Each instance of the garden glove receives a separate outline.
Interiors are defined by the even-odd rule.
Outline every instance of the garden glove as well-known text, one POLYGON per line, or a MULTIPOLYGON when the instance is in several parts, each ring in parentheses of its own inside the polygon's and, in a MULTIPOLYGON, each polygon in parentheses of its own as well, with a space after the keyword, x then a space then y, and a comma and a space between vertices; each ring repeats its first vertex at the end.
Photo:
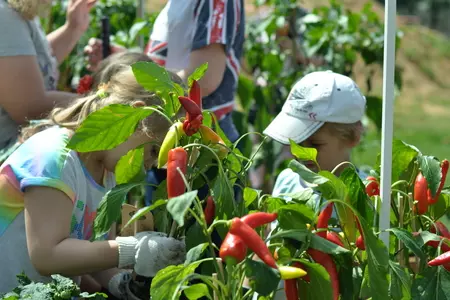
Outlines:
POLYGON ((125 271, 117 274, 113 276, 110 280, 108 284, 108 290, 115 298, 123 300, 140 300, 140 298, 134 295, 131 291, 129 286, 132 279, 130 272, 125 271))
POLYGON ((170 265, 176 265, 184 262, 186 253, 184 241, 180 241, 176 239, 169 237, 164 233, 148 231, 146 232, 142 232, 130 237, 117 237, 116 240, 119 246, 119 268, 134 265, 134 269, 137 274, 146 277, 154 277, 158 271, 170 265))

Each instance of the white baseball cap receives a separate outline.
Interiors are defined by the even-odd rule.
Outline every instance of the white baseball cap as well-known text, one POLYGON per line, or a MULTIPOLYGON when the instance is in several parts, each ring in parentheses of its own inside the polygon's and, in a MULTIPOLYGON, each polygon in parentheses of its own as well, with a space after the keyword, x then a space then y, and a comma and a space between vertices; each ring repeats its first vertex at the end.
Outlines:
POLYGON ((361 120, 365 113, 366 99, 354 81, 349 77, 329 71, 319 71, 307 74, 295 84, 280 112, 263 132, 266 135, 283 144, 289 144, 289 138, 297 143, 301 143, 313 134, 326 122, 343 123, 347 124, 354 123, 361 120))

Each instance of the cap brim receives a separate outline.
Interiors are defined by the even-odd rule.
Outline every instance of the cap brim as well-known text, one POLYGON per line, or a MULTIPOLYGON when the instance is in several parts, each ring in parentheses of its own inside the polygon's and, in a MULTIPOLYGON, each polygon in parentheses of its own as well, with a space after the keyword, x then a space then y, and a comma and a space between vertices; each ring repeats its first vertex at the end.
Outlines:
POLYGON ((296 118, 289 115, 284 112, 280 112, 264 131, 264 134, 281 143, 286 145, 290 144, 289 139, 293 140, 297 144, 302 142, 308 138, 318 130, 324 123, 316 121, 301 119, 296 118))

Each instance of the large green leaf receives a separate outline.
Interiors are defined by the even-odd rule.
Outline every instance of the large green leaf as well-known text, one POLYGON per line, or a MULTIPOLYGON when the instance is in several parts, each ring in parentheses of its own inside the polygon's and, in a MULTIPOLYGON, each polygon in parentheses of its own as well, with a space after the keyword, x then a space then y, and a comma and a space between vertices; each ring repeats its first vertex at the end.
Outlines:
POLYGON ((408 270, 402 267, 397 262, 389 261, 390 270, 391 278, 390 293, 393 300, 404 300, 411 299, 411 281, 408 270))
POLYGON ((143 183, 133 183, 129 184, 125 184, 119 185, 115 187, 106 194, 101 201, 98 208, 96 217, 94 221, 94 233, 92 237, 94 239, 98 239, 100 238, 109 231, 113 223, 117 221, 120 215, 122 205, 126 199, 126 196, 131 189, 142 184, 143 183))
POLYGON ((290 140, 290 145, 291 153, 298 159, 302 161, 312 161, 317 165, 318 165, 317 160, 317 150, 314 148, 309 148, 303 147, 299 145, 292 140, 290 140))
POLYGON ((187 266, 183 265, 169 266, 159 271, 153 279, 150 290, 151 298, 153 300, 165 300, 172 299, 177 288, 179 284, 183 282, 188 275, 192 274, 195 270, 200 264, 200 262, 196 262, 187 266))
POLYGON ((219 218, 223 219, 227 219, 231 218, 234 214, 235 206, 234 195, 234 191, 228 179, 225 174, 220 170, 216 179, 214 182, 212 189, 214 193, 214 197, 216 204, 216 213, 219 218))
POLYGON ((437 267, 429 268, 425 269, 424 273, 418 275, 414 281, 412 287, 412 299, 417 300, 450 300, 450 273, 440 266, 441 267, 437 267))
POLYGON ((310 279, 310 284, 306 283, 303 279, 298 281, 299 289, 299 293, 300 299, 332 299, 333 297, 332 288, 329 275, 325 268, 321 265, 316 263, 312 263, 305 260, 301 260, 301 263, 304 267, 310 279))
POLYGON ((144 146, 140 146, 140 147, 130 150, 126 155, 122 156, 116 165, 115 170, 115 175, 117 184, 121 184, 126 183, 133 179, 135 176, 144 171, 144 165, 143 167, 144 159, 144 146))
POLYGON ((186 259, 185 264, 186 266, 198 260, 201 256, 204 251, 208 246, 210 244, 206 243, 202 243, 190 249, 186 255, 186 259))
POLYGON ((440 162, 435 157, 429 156, 425 156, 419 155, 418 160, 420 169, 423 175, 426 179, 428 184, 428 188, 430 189, 432 197, 434 197, 439 187, 442 175, 441 173, 440 162))
POLYGON ((250 286, 259 294, 263 296, 267 296, 274 291, 277 287, 279 283, 280 279, 279 273, 272 268, 268 266, 263 262, 257 261, 250 259, 245 259, 245 273, 250 282, 250 286))
POLYGON ((392 228, 387 230, 393 233, 394 233, 397 238, 411 251, 419 258, 420 258, 421 264, 421 269, 424 268, 426 261, 426 257, 422 250, 421 249, 421 245, 418 244, 416 240, 410 232, 404 229, 400 228, 392 228))
POLYGON ((207 285, 203 283, 199 283, 192 285, 183 290, 184 293, 189 300, 195 300, 203 297, 207 297, 208 299, 212 299, 207 285))
POLYGON ((81 152, 90 152, 104 150, 108 150, 113 148, 124 142, 134 133, 139 122, 153 113, 155 111, 145 108, 135 108, 129 105, 116 104, 112 104, 90 114, 83 122, 71 138, 67 146, 69 148, 81 152))
POLYGON ((315 212, 309 207, 305 204, 299 203, 294 204, 290 204, 282 206, 278 211, 278 216, 279 226, 284 229, 301 229, 306 228, 306 224, 314 224, 316 217, 315 212))
POLYGON ((260 191, 247 187, 244 188, 243 198, 245 203, 245 207, 249 207, 253 202, 257 200, 260 193, 260 191))
POLYGON ((301 179, 313 185, 313 186, 317 186, 323 184, 328 181, 328 179, 315 173, 310 170, 305 166, 299 162, 295 160, 291 160, 288 167, 292 169, 292 170, 300 175, 301 179))
POLYGON ((193 190, 195 191, 187 192, 179 196, 172 198, 168 201, 167 208, 168 212, 172 215, 172 218, 176 221, 179 226, 183 226, 184 224, 184 217, 188 209, 192 204, 196 197, 198 192, 197 190, 193 190))
MULTIPOLYGON (((407 169, 410 164, 417 156, 421 152, 417 148, 404 142, 400 140, 393 140, 392 161, 392 182, 397 181, 403 172, 407 169)), ((381 160, 381 157, 382 156, 378 155, 377 160, 377 169, 379 172, 381 160)))

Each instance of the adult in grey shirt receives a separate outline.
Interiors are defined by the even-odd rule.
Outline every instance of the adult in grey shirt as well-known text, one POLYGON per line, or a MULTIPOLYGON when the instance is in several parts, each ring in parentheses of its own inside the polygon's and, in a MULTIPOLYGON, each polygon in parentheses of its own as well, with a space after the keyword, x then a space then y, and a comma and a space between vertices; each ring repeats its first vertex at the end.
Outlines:
POLYGON ((39 118, 56 106, 61 106, 75 98, 76 94, 56 91, 56 87, 58 80, 58 66, 72 50, 79 39, 89 26, 89 12, 96 0, 69 0, 65 24, 46 36, 40 24, 37 14, 43 7, 51 4, 51 0, 0 0, 0 155, 1 162, 18 143, 19 130, 20 126, 30 120, 39 118))

